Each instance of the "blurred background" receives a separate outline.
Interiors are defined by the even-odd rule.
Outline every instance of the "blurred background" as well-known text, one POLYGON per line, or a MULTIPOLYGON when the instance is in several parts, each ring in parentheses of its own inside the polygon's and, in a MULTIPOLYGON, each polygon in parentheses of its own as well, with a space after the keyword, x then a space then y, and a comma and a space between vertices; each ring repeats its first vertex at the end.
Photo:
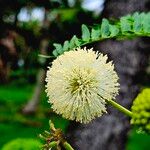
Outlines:
MULTIPOLYGON (((44 82, 45 78, 46 67, 53 60, 40 57, 37 54, 52 55, 53 45, 54 42, 61 43, 71 38, 75 33, 79 37, 81 33, 81 25, 86 24, 90 26, 101 22, 102 18, 106 18, 117 19, 124 15, 138 11, 148 12, 150 9, 150 0, 144 0, 141 1, 137 0, 43 0, 0 0, 0 136, 0 150, 5 145, 16 139, 32 139, 32 141, 25 144, 26 146, 38 139, 38 134, 44 130, 48 130, 48 120, 51 119, 54 123, 56 127, 62 128, 72 146, 77 150, 135 150, 150 150, 150 135, 138 134, 129 124, 130 119, 111 107, 108 108, 108 114, 91 122, 87 125, 83 125, 70 121, 64 119, 54 113, 47 102, 47 98, 45 92, 44 82)), ((144 88, 150 86, 150 39, 146 38, 135 38, 130 40, 116 41, 115 39, 103 41, 89 46, 94 48, 108 55, 110 59, 114 61, 118 75, 119 73, 121 88, 117 101, 128 108, 130 108, 132 102, 140 91, 144 88)), ((16 144, 21 142, 17 140, 15 144, 16 144)))

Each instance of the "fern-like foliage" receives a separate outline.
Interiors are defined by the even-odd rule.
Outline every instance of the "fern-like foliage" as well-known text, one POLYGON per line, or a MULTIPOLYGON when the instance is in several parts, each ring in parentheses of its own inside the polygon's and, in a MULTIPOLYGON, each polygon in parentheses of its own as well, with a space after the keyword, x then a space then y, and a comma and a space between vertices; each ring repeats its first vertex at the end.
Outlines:
POLYGON ((96 25, 90 28, 83 24, 81 29, 82 33, 82 34, 81 38, 77 38, 76 34, 72 37, 70 41, 65 41, 63 45, 57 43, 53 44, 55 48, 53 51, 53 55, 56 57, 62 54, 66 51, 72 50, 75 48, 89 44, 94 42, 112 38, 121 39, 129 38, 141 36, 150 37, 150 12, 148 13, 139 13, 137 12, 132 15, 128 15, 120 18, 120 20, 113 22, 110 23, 110 21, 106 19, 103 19, 100 25, 96 25))

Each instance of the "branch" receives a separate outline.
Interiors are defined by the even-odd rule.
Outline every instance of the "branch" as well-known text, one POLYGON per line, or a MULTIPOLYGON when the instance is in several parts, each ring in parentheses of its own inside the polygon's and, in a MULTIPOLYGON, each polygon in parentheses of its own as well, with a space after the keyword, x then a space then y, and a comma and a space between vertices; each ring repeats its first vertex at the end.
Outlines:
POLYGON ((125 16, 120 18, 118 21, 112 22, 112 20, 110 24, 110 21, 106 19, 102 19, 102 23, 89 28, 85 25, 82 25, 81 31, 82 29, 82 34, 81 38, 77 38, 76 34, 72 37, 70 41, 65 41, 63 45, 62 45, 58 43, 54 43, 55 50, 54 48, 53 52, 53 55, 56 57, 62 54, 66 51, 69 51, 74 49, 75 48, 89 44, 107 39, 115 38, 118 39, 122 39, 138 37, 150 37, 150 12, 148 13, 141 13, 135 12, 134 14, 125 16))

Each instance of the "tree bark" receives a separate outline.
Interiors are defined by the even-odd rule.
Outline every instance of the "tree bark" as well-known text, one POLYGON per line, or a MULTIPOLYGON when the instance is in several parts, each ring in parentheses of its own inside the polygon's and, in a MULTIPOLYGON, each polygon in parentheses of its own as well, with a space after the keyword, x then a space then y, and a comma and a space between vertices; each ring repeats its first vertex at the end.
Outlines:
POLYGON ((40 100, 40 96, 42 91, 42 87, 44 86, 45 72, 45 70, 41 69, 40 69, 38 74, 37 77, 37 83, 35 88, 33 92, 33 96, 32 97, 25 106, 22 111, 24 115, 25 114, 31 114, 35 113, 40 100))
MULTIPOLYGON (((37 83, 32 97, 25 106, 22 111, 24 114, 28 114, 35 113, 38 105, 40 101, 40 97, 42 90, 43 85, 44 87, 45 73, 46 73, 44 69, 40 69, 40 70, 37 76, 37 83)), ((44 36, 42 40, 41 38, 40 44, 40 48, 39 46, 40 52, 40 54, 47 55, 47 50, 49 42, 49 41, 50 40, 45 37, 44 36)), ((45 16, 43 26, 44 27, 45 27, 46 29, 48 20, 47 16, 47 13, 45 10, 45 16)), ((43 58, 41 58, 42 60, 40 62, 42 66, 45 62, 45 59, 43 63, 43 58)))
MULTIPOLYGON (((116 101, 126 107, 130 108, 132 101, 135 97, 139 91, 139 87, 138 85, 142 80, 147 62, 148 56, 149 54, 147 50, 150 48, 150 44, 146 43, 145 39, 137 38, 136 39, 123 41, 109 40, 104 41, 96 45, 96 49, 105 54, 108 54, 109 58, 114 61, 115 67, 120 79, 120 92, 118 97, 116 101)), ((79 124, 73 123, 70 126, 68 133, 68 139, 74 148, 78 150, 124 150, 127 139, 127 135, 130 128, 129 122, 129 118, 117 110, 109 106, 108 109, 108 113, 86 125, 79 124)), ((103 12, 101 17, 110 17, 117 18, 132 12, 139 11, 143 11, 147 9, 148 4, 148 0, 138 1, 140 0, 106 0, 103 12)))

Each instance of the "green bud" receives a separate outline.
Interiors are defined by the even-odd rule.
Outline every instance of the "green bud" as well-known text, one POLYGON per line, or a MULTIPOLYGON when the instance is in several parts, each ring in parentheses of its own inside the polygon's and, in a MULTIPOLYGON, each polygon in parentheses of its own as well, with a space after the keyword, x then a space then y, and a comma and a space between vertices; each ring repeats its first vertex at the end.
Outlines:
POLYGON ((149 133, 150 133, 150 88, 147 88, 143 90, 136 98, 133 103, 133 105, 131 109, 133 116, 132 114, 131 124, 138 126, 141 130, 142 128, 142 131, 149 133))

